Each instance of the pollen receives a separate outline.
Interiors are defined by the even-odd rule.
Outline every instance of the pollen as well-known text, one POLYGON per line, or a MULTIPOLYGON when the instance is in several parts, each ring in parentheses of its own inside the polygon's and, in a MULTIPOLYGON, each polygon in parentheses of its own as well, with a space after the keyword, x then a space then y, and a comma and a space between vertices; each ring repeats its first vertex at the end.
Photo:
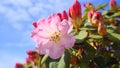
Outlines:
POLYGON ((57 31, 53 33, 50 39, 50 41, 52 41, 56 43, 59 41, 60 41, 60 35, 61 37, 60 32, 61 31, 57 31))

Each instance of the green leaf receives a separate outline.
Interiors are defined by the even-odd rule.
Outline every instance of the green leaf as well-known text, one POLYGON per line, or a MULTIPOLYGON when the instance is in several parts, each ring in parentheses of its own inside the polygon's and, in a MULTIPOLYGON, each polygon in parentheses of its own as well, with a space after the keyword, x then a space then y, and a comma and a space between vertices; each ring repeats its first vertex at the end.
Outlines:
POLYGON ((113 44, 112 47, 113 48, 115 52, 114 51, 115 56, 120 57, 120 45, 116 43, 117 44, 113 44))
POLYGON ((91 10, 92 9, 94 9, 94 6, 90 6, 88 7, 83 11, 86 12, 87 12, 91 10))
POLYGON ((114 33, 108 32, 108 37, 112 40, 117 43, 120 43, 120 34, 116 33, 114 33))
POLYGON ((87 14, 89 13, 85 12, 83 16, 82 17, 84 22, 87 18, 87 14))
POLYGON ((89 68, 89 66, 88 61, 82 60, 80 60, 79 63, 78 68, 89 68))
POLYGON ((107 28, 107 32, 112 33, 118 28, 115 26, 108 26, 107 28))
POLYGON ((104 36, 96 35, 93 34, 88 37, 92 38, 97 39, 102 39, 103 37, 104 36))
POLYGON ((114 13, 111 17, 120 17, 120 12, 116 12, 118 13, 114 13))
POLYGON ((59 68, 70 68, 70 52, 69 54, 68 50, 65 50, 64 56, 63 54, 59 62, 58 67, 59 68))
POLYGON ((108 4, 99 4, 96 8, 96 10, 102 9, 106 7, 108 4))
POLYGON ((99 67, 102 68, 106 68, 104 58, 101 56, 97 57, 94 59, 94 60, 99 67))
POLYGON ((97 52, 96 51, 87 41, 85 46, 84 44, 84 49, 87 54, 87 57, 86 55, 85 60, 89 61, 89 60, 94 58, 95 57, 97 56, 93 55, 97 52))
POLYGON ((84 42, 84 40, 87 36, 88 33, 85 31, 83 30, 79 32, 75 37, 77 39, 82 42, 83 40, 84 42))
POLYGON ((103 11, 102 14, 102 15, 106 15, 110 17, 110 16, 114 14, 114 12, 106 10, 107 11, 103 11))
POLYGON ((107 37, 108 37, 113 41, 117 43, 120 43, 120 34, 116 33, 115 34, 116 27, 114 26, 109 26, 111 27, 107 27, 107 35, 108 33, 107 37))
POLYGON ((51 62, 49 68, 57 68, 58 64, 58 62, 51 62))
POLYGON ((51 59, 49 56, 45 63, 46 67, 47 68, 57 68, 59 59, 51 59))
POLYGON ((96 28, 94 28, 90 22, 86 22, 88 23, 85 23, 84 28, 81 28, 81 30, 96 30, 96 28))
POLYGON ((41 65, 45 63, 45 62, 48 58, 48 55, 46 55, 42 58, 41 63, 41 65))

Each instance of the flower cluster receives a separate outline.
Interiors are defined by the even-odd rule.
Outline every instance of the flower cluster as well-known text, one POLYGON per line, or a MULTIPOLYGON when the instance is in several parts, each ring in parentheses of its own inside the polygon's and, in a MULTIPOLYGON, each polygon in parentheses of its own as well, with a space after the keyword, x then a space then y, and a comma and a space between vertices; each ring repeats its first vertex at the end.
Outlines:
POLYGON ((31 33, 31 37, 33 41, 35 41, 37 45, 36 44, 35 50, 28 50, 27 53, 28 57, 24 60, 27 61, 23 64, 17 62, 15 66, 15 68, 75 68, 119 68, 120 62, 119 64, 120 58, 119 59, 120 55, 120 45, 119 47, 120 41, 120 7, 115 0, 110 0, 109 6, 110 4, 110 9, 108 10, 106 10, 103 8, 107 6, 107 4, 99 5, 96 7, 90 2, 87 3, 83 5, 85 9, 83 14, 82 15, 82 10, 80 2, 78 0, 74 0, 74 2, 70 7, 67 13, 64 9, 62 12, 52 14, 47 18, 40 19, 36 22, 31 23, 34 27, 31 33), (101 10, 103 11, 98 11, 101 10))
POLYGON ((103 36, 107 35, 106 34, 106 26, 104 24, 103 18, 101 13, 92 9, 92 11, 91 9, 88 13, 88 21, 94 26, 92 27, 98 28, 98 34, 102 35, 103 36))

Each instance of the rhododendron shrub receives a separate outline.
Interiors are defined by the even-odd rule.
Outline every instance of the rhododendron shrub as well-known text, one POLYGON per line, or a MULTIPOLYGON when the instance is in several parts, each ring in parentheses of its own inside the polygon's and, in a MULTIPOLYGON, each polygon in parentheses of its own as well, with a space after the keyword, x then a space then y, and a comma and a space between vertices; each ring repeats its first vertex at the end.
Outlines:
POLYGON ((49 18, 40 19, 36 22, 33 22, 32 25, 34 26, 32 31, 31 32, 31 36, 32 40, 36 42, 35 50, 28 50, 27 53, 28 57, 25 59, 25 63, 16 63, 15 68, 120 68, 120 7, 115 0, 110 0, 109 5, 110 8, 106 10, 104 8, 109 4, 101 4, 97 6, 95 6, 90 2, 83 4, 85 9, 83 14, 81 13, 82 11, 81 5, 83 5, 77 0, 75 0, 73 4, 70 7, 67 13, 64 9, 62 12, 54 13, 47 17, 49 18))

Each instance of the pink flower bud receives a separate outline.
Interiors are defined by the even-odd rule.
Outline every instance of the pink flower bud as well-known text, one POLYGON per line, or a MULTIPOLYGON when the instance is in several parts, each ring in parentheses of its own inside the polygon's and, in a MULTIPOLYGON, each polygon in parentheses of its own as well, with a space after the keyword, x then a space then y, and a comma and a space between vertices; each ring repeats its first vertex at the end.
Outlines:
POLYGON ((15 65, 15 68, 24 68, 23 65, 23 64, 17 62, 15 65))
POLYGON ((81 15, 82 17, 81 10, 81 6, 78 0, 75 0, 71 7, 69 8, 69 12, 70 20, 73 25, 75 29, 75 33, 78 33, 79 29, 80 25, 81 27, 82 22, 82 18, 81 15))
POLYGON ((69 9, 69 15, 71 18, 75 18, 79 16, 81 16, 81 6, 79 2, 77 1, 79 0, 75 0, 75 1, 71 7, 69 9))
POLYGON ((117 4, 115 0, 110 0, 110 10, 114 10, 113 11, 117 10, 117 4))
POLYGON ((90 22, 92 22, 92 18, 95 11, 95 9, 94 11, 93 9, 89 11, 88 14, 88 22, 92 23, 90 22))
POLYGON ((93 6, 91 2, 89 2, 83 5, 85 7, 93 6))
POLYGON ((28 50, 27 53, 28 55, 33 56, 39 53, 35 52, 37 51, 32 50, 28 50))
POLYGON ((99 22, 100 23, 103 23, 103 18, 101 14, 101 13, 96 11, 96 13, 95 11, 92 18, 92 22, 91 22, 93 26, 94 27, 98 27, 99 22))
POLYGON ((36 29, 38 25, 37 26, 37 22, 33 22, 33 25, 36 29))
POLYGON ((31 60, 28 56, 26 59, 26 63, 29 64, 31 64, 31 60))
POLYGON ((113 6, 117 5, 116 1, 114 0, 110 0, 110 5, 113 6))
POLYGON ((28 56, 26 59, 26 63, 28 64, 32 64, 36 58, 34 57, 36 56, 28 56))
POLYGON ((68 20, 68 17, 66 12, 65 9, 62 13, 58 13, 56 14, 60 17, 61 21, 64 19, 68 20))
POLYGON ((107 34, 106 27, 104 24, 100 23, 99 22, 98 30, 98 34, 104 36, 108 35, 107 34))
POLYGON ((36 59, 37 61, 40 57, 39 53, 36 51, 32 50, 28 50, 27 52, 28 56, 26 59, 26 63, 31 64, 29 63, 36 62, 36 59))

